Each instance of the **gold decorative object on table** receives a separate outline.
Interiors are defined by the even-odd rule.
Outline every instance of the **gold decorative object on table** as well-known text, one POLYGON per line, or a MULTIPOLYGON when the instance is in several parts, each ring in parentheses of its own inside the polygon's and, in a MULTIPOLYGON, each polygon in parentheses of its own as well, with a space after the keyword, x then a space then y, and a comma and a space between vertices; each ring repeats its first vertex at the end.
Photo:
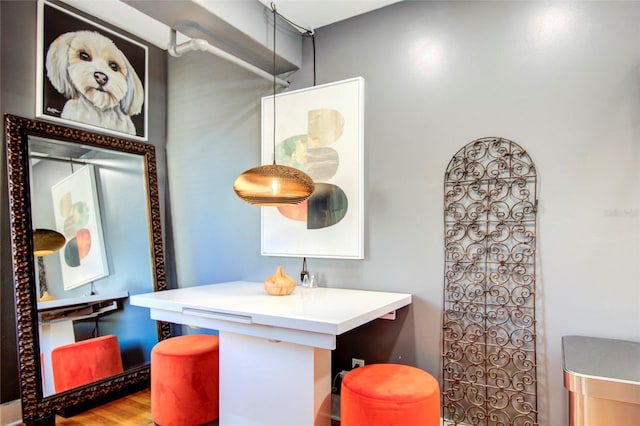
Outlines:
POLYGON ((287 295, 291 294, 295 289, 296 285, 294 279, 287 275, 283 270, 282 266, 278 266, 276 273, 264 281, 264 287, 266 292, 271 295, 279 295, 277 296, 287 295))

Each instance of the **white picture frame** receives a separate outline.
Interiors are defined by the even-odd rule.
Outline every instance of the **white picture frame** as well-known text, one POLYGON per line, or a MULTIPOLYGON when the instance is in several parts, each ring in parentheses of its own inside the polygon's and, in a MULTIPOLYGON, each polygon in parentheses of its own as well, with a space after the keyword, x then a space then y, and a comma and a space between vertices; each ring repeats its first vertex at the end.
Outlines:
MULTIPOLYGON (((275 95, 276 123, 275 135, 276 147, 276 163, 300 169, 312 177, 316 188, 310 199, 293 208, 261 207, 261 255, 266 256, 354 259, 364 259, 364 80, 361 76, 344 80, 275 95)), ((274 96, 262 97, 262 164, 273 163, 274 143, 274 96)))
POLYGON ((66 237, 65 246, 59 252, 64 290, 70 290, 94 281, 109 275, 96 183, 96 177, 93 165, 85 165, 51 187, 56 230, 66 237))

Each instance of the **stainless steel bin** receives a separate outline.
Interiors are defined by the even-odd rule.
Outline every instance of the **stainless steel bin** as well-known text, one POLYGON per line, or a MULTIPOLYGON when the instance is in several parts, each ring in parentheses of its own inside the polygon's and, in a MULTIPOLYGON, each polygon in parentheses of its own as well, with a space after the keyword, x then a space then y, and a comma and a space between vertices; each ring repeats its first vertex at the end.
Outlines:
POLYGON ((563 356, 564 384, 569 393, 569 425, 574 426, 640 425, 640 343, 620 340, 579 336, 564 336, 562 340, 563 356))

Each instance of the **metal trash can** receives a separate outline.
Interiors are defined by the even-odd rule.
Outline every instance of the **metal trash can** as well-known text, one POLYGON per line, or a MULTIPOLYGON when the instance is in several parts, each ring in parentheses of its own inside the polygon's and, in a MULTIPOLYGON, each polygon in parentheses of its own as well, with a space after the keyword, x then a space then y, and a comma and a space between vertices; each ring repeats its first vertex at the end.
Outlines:
POLYGON ((564 379, 564 386, 569 392, 569 426, 634 425, 640 425, 640 343, 620 340, 579 336, 564 336, 562 340, 564 379))

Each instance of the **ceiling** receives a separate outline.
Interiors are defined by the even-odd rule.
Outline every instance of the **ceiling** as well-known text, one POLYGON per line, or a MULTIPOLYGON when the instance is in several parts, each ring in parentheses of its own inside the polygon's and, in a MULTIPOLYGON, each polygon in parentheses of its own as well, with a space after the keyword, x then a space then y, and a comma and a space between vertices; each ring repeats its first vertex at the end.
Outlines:
MULTIPOLYGON (((263 70, 272 70, 272 53, 266 45, 264 26, 264 16, 260 7, 252 7, 251 2, 263 6, 269 11, 272 0, 164 0, 160 3, 147 0, 60 0, 69 5, 127 31, 140 38, 162 49, 166 49, 171 41, 169 28, 177 31, 177 44, 187 42, 189 38, 202 39, 228 53, 263 70)), ((278 13, 288 20, 307 29, 317 29, 403 0, 274 0, 278 13)), ((300 65, 296 45, 292 40, 287 51, 286 40, 281 45, 277 66, 279 74, 297 69, 300 65)))
MULTIPOLYGON (((307 29, 316 29, 337 22, 401 1, 402 0, 274 0, 277 12, 287 19, 307 29)), ((269 8, 272 0, 258 0, 269 8)))

